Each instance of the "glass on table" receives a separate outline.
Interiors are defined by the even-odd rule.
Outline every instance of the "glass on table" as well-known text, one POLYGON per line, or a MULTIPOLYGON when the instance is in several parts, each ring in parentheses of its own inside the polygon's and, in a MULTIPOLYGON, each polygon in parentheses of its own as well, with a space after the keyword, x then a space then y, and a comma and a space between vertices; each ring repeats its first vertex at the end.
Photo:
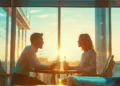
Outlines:
POLYGON ((52 63, 56 65, 55 70, 61 69, 60 68, 60 58, 58 56, 57 59, 52 63))
POLYGON ((68 62, 66 60, 66 56, 64 56, 63 68, 64 70, 68 70, 68 62))

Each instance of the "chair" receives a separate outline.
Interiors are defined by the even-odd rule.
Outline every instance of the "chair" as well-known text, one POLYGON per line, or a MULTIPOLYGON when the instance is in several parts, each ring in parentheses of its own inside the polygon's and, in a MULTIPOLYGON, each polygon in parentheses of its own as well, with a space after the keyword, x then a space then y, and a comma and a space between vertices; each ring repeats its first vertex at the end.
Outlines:
POLYGON ((0 86, 4 86, 7 82, 8 77, 13 75, 10 74, 7 74, 4 69, 2 65, 1 60, 0 61, 0 86))
POLYGON ((100 73, 102 74, 92 75, 79 75, 82 76, 93 76, 106 77, 112 76, 112 71, 114 67, 115 63, 114 59, 113 61, 114 55, 113 55, 109 57, 108 58, 102 72, 100 73))
POLYGON ((88 75, 82 76, 73 76, 73 79, 74 83, 78 84, 77 85, 83 82, 86 83, 90 84, 88 85, 93 84, 90 86, 95 86, 93 85, 98 86, 114 86, 111 84, 114 84, 117 79, 120 79, 120 77, 110 77, 112 76, 112 72, 115 62, 113 59, 115 57, 113 55, 109 57, 105 65, 105 67, 102 72, 101 74, 94 76, 96 75, 90 76, 86 76, 88 75), (104 85, 105 84, 107 85, 104 85))
POLYGON ((108 59, 105 65, 105 67, 102 72, 101 75, 98 76, 104 76, 102 77, 107 76, 112 76, 112 71, 114 67, 115 63, 114 59, 113 61, 114 55, 113 55, 109 57, 108 58, 108 59))

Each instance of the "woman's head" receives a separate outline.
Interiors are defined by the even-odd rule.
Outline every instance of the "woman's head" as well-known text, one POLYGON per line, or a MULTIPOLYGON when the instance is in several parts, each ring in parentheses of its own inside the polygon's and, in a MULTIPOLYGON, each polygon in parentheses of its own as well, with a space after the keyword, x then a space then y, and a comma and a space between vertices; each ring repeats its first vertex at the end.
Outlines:
POLYGON ((88 49, 93 49, 94 50, 93 44, 91 39, 89 35, 87 33, 85 34, 80 34, 78 42, 78 46, 80 47, 85 51, 90 50, 88 49))

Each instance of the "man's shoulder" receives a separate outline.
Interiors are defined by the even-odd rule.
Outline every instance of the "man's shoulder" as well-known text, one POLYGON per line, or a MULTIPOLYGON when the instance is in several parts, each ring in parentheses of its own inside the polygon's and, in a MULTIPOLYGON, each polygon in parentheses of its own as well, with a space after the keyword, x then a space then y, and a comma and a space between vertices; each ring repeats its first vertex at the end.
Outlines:
POLYGON ((27 51, 32 50, 32 46, 31 45, 27 45, 24 50, 27 51))
POLYGON ((26 45, 24 49, 30 49, 31 47, 31 45, 27 45, 27 47, 26 45))
POLYGON ((24 49, 25 52, 34 53, 36 53, 35 48, 31 45, 27 45, 24 49))
POLYGON ((28 45, 24 48, 28 48, 28 49, 32 47, 31 45, 28 45))

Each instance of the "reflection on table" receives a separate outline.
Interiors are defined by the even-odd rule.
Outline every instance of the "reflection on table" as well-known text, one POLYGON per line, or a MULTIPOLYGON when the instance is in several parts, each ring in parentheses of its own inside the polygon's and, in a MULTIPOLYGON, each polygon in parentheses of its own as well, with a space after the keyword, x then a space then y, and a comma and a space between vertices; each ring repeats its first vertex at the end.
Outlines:
POLYGON ((56 84, 56 78, 55 78, 57 74, 57 82, 59 78, 60 80, 60 74, 64 74, 69 75, 70 74, 71 75, 78 72, 76 71, 78 70, 38 70, 36 71, 32 71, 36 73, 36 78, 38 76, 38 72, 39 73, 51 74, 52 76, 51 75, 51 80, 52 84, 56 84))

